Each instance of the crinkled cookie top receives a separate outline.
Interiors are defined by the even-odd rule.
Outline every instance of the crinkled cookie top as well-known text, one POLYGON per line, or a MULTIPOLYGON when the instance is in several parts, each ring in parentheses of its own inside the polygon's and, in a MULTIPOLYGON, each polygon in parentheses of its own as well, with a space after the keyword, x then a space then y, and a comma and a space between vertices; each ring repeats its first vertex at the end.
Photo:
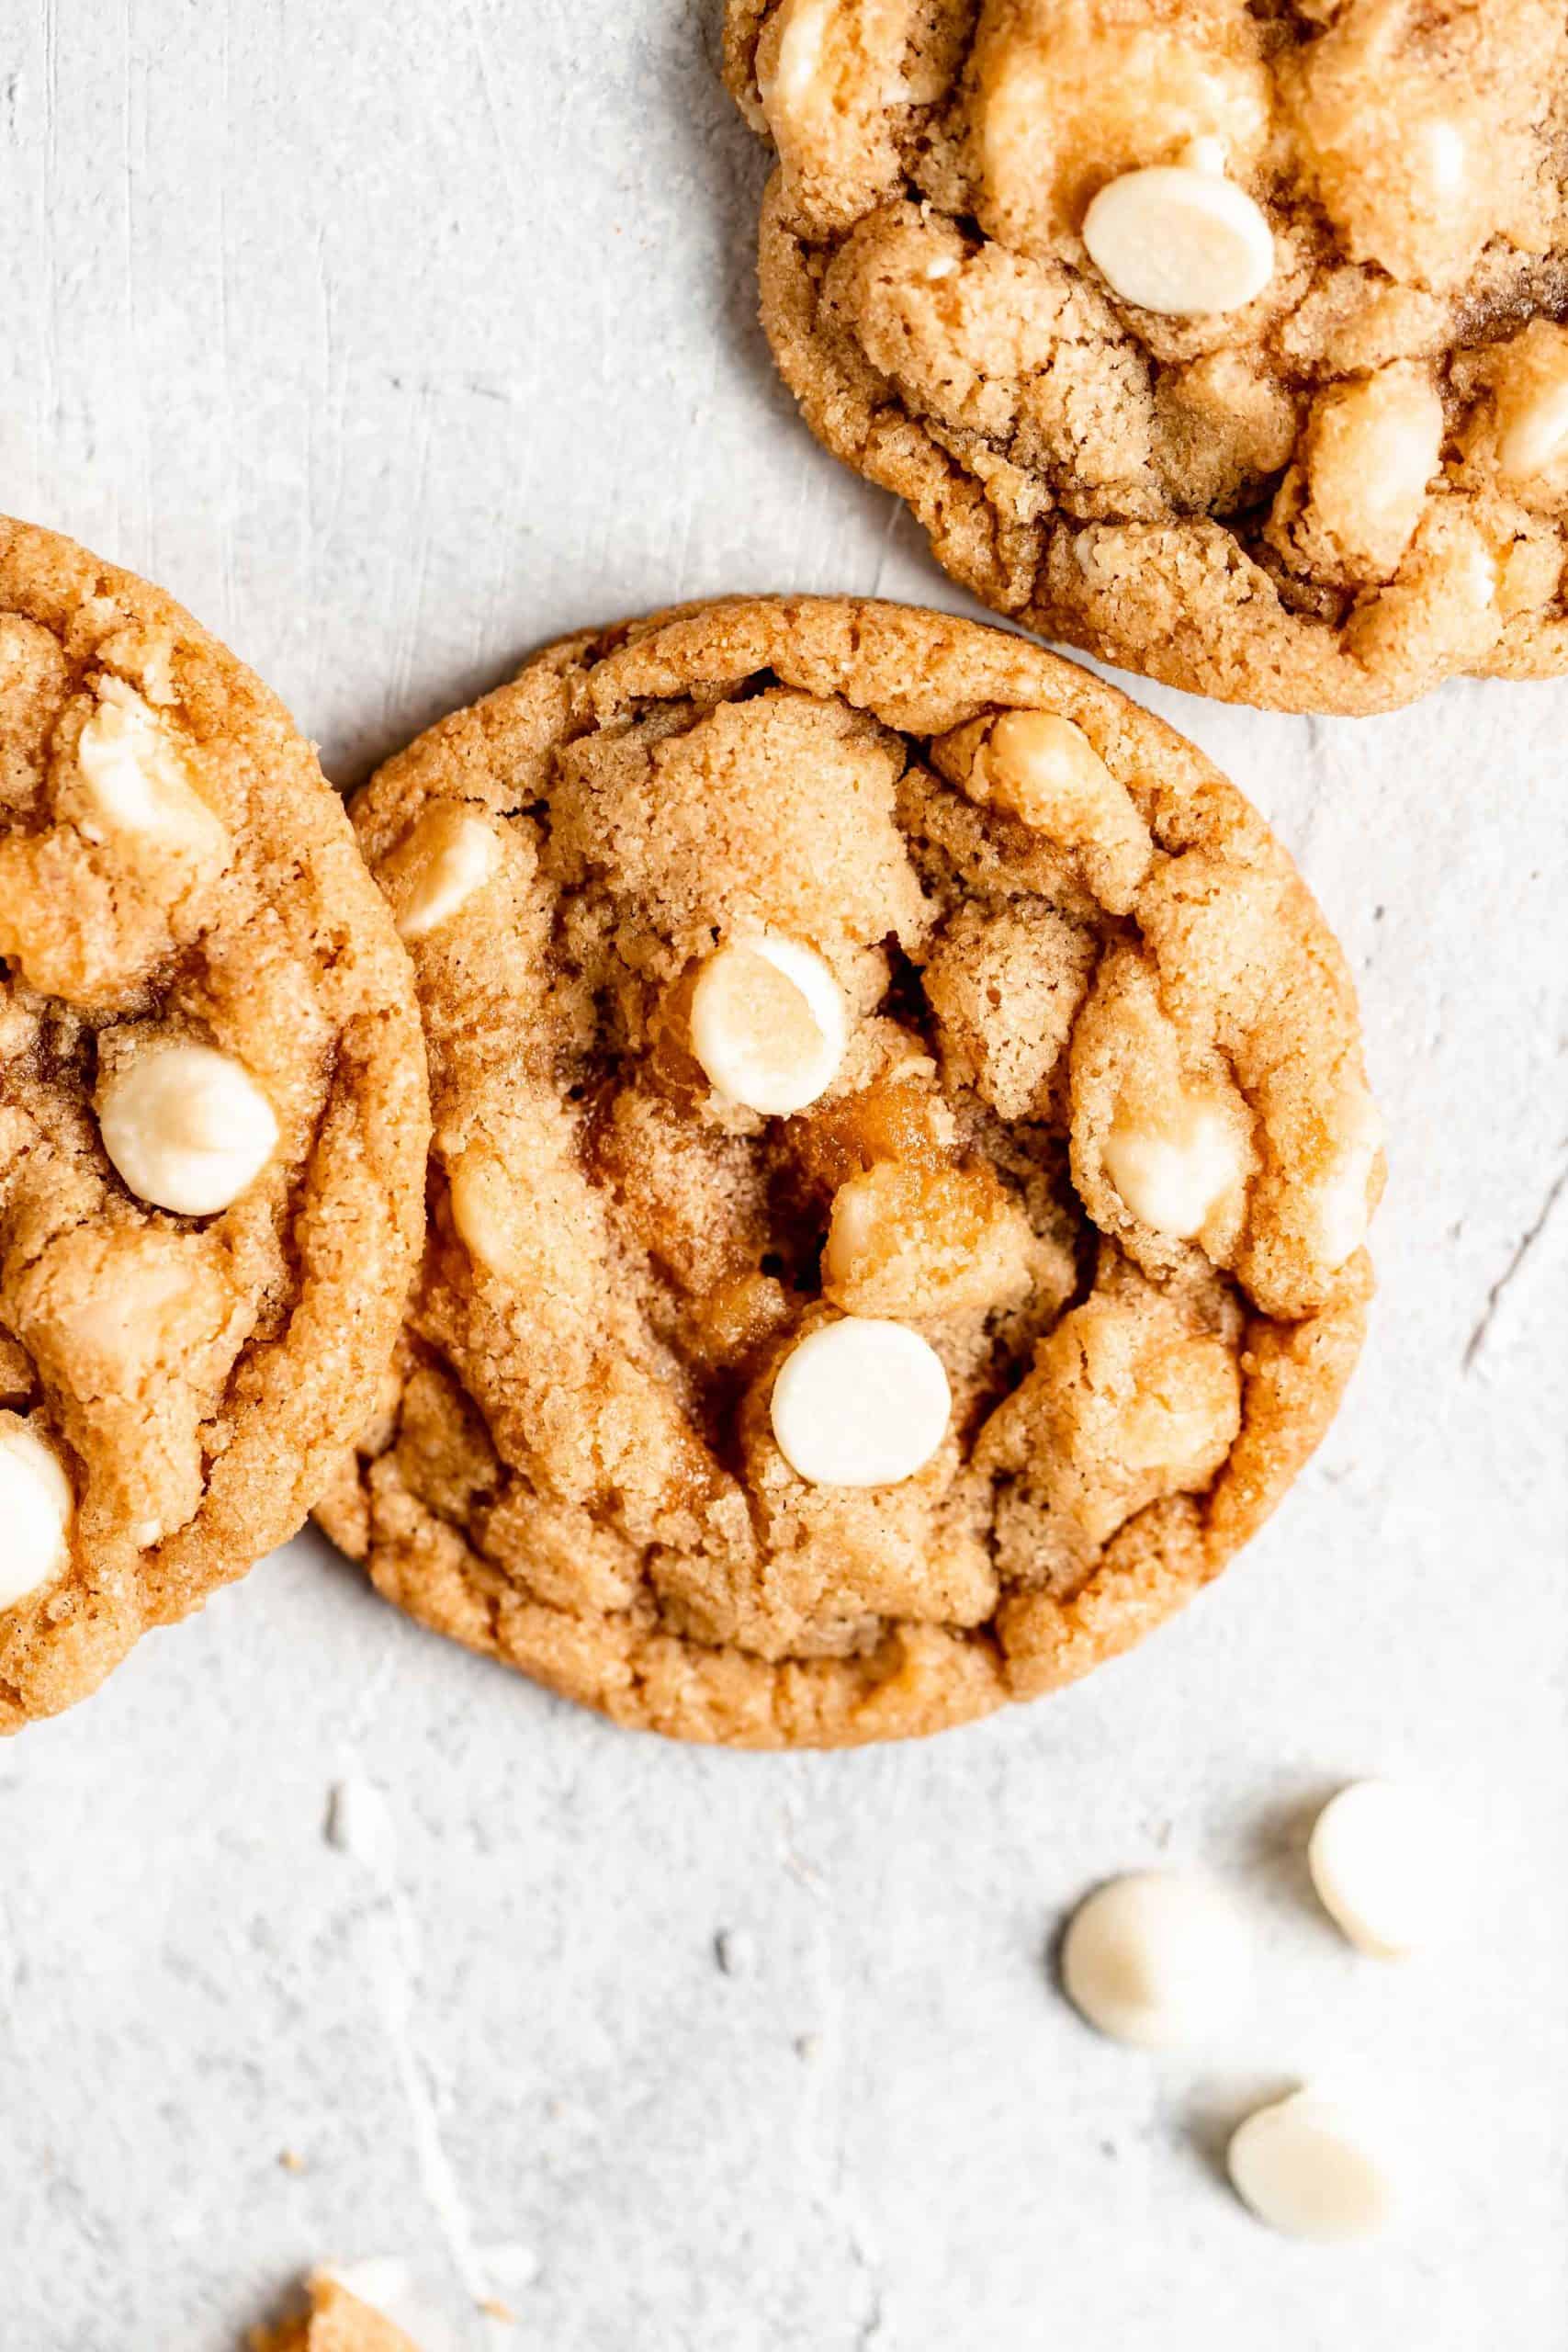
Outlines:
POLYGON ((1568 669, 1568 11, 1551 0, 729 0, 727 52, 730 86, 780 155, 762 228, 763 315, 778 361, 814 430, 836 454, 910 502, 948 571, 999 610, 1149 674, 1225 698, 1292 708, 1362 711, 1400 704, 1456 672, 1539 675, 1568 669))
POLYGON ((431 1623, 635 1724, 740 1744, 838 1743, 928 1730, 1076 1676, 1179 1605, 1263 1518, 1325 1427, 1359 1346, 1370 1271, 1361 1243, 1382 1170, 1348 976, 1317 909, 1257 815, 1193 749, 1106 684, 1019 639, 919 611, 846 601, 725 603, 563 644, 389 763, 355 806, 360 841, 412 948, 431 1054, 435 1128, 427 1257, 384 1407, 321 1515, 386 1593, 431 1623))
POLYGON ((0 1730, 63 1707, 96 1686, 147 1626, 180 1617, 297 1528, 373 1393, 396 1334, 418 1237, 428 1121, 423 1049, 407 961, 312 752, 261 684, 167 597, 52 535, 0 520, 0 1730))

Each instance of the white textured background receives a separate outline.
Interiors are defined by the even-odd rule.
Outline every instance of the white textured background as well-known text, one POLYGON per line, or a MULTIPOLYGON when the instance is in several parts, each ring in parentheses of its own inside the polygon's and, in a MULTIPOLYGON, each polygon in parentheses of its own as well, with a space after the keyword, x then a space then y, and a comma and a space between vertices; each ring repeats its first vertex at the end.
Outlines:
MULTIPOLYGON (((5 2352, 224 2352, 316 2256, 397 2258, 432 2309, 426 2352, 515 2345, 547 2352, 1557 2352, 1568 2340, 1568 1490, 1566 683, 1456 687, 1396 718, 1317 724, 1149 693, 1255 796, 1296 853, 1352 954, 1393 1142, 1372 1344, 1332 1442, 1247 1563, 1140 1655, 1057 1701, 919 1747, 828 1758, 732 1759, 621 1735, 407 1626, 310 1539, 141 1652, 97 1700, 0 1751, 0 2341, 5 2352), (1263 1943, 1258 2011, 1205 2061, 1150 2062, 1094 2041, 1050 1989, 1043 1959, 1067 1905, 1095 1878, 1168 1854, 1235 1873, 1263 1943), (1222 2127, 1259 2087, 1342 2064, 1367 2071, 1425 2156, 1419 2217, 1381 2247, 1324 2254, 1269 2238, 1232 2202, 1213 2168, 1222 2127), (1295 1844, 1303 1808, 1342 1777, 1404 1770, 1447 1791, 1480 1860, 1477 1900, 1455 1950, 1401 1973, 1349 1956, 1305 1900, 1295 1844), (362 1804, 346 1853, 323 1834, 342 1781, 385 1798, 387 1837, 362 1804), (510 2335, 473 2308, 493 2288, 519 2314, 510 2335)), ((279 687, 342 782, 560 629, 725 588, 816 587, 956 602, 893 509, 817 451, 773 381, 753 314, 750 243, 761 164, 714 79, 715 0, 12 0, 0 14, 0 501, 164 582, 279 687)))

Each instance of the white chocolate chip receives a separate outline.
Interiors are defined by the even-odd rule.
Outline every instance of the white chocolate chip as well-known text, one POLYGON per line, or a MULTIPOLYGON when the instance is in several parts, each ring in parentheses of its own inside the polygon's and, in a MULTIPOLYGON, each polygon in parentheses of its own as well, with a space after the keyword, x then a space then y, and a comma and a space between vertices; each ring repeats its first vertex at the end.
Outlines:
POLYGON ((1110 911, 1129 911, 1153 856, 1150 832, 1126 786, 1113 775, 1081 728, 1060 713, 1014 708, 960 730, 950 740, 958 757, 953 772, 974 800, 995 806, 1078 857, 1089 888, 1110 911))
POLYGON ((772 126, 777 115, 786 117, 805 106, 813 96, 823 64, 827 35, 837 0, 784 0, 774 67, 761 92, 765 112, 772 126))
POLYGON ((1542 473, 1568 450, 1568 379, 1554 385, 1543 385, 1516 409, 1498 442, 1498 462, 1502 472, 1511 480, 1527 480, 1542 473))
POLYGON ((1392 1782, 1373 1780, 1353 1784, 1337 1792, 1318 1816, 1309 1843, 1308 1859, 1314 1884, 1323 1904, 1349 1941, 1367 1953, 1388 1959, 1404 1958, 1440 1936, 1451 1919, 1465 1872, 1456 1865, 1455 1838, 1449 1816, 1418 1791, 1392 1782))
POLYGON ((818 1100, 836 1076, 847 1045, 848 1030, 842 996, 829 967, 814 950, 782 936, 763 934, 723 946, 706 962, 697 980, 691 1002, 690 1033, 693 1052, 713 1086, 729 1102, 766 1115, 791 1115, 818 1100))
POLYGON ((77 766, 90 809, 82 825, 89 839, 100 840, 108 830, 136 835, 192 856, 223 857, 230 839, 223 823, 196 791, 181 752, 164 722, 125 682, 107 677, 101 684, 99 703, 82 729, 77 749, 77 766))
POLYGON ((1231 311, 1252 300, 1269 282, 1274 270, 1274 241, 1265 216, 1247 191, 1216 172, 1185 164, 1136 170, 1112 180, 1100 189, 1089 207, 1081 234, 1091 258, 1120 299, 1146 310, 1168 315, 1190 316, 1231 311))
POLYGON ((452 919, 491 878, 502 862, 502 846, 491 826, 464 810, 443 808, 433 811, 418 825, 407 846, 405 871, 412 879, 397 919, 397 929, 405 942, 419 942, 452 919))
POLYGON ((1343 2104, 1310 2090, 1301 2090, 1247 2117, 1230 2140, 1226 2162, 1235 2189, 1262 2222, 1284 2233, 1329 2243, 1376 2235, 1393 2217, 1399 2202, 1400 2169, 1396 2156, 1373 2121, 1343 2104))
POLYGON ((1320 395, 1314 405, 1308 438, 1307 480, 1309 518, 1316 532, 1325 535, 1340 560, 1392 575, 1405 554, 1425 509, 1429 484, 1438 470, 1445 424, 1441 399, 1424 367, 1400 360, 1320 395))
POLYGON ((173 1042, 148 1047, 111 1078, 99 1097, 98 1114, 104 1149, 129 1189, 145 1203, 180 1215, 203 1216, 226 1209, 252 1185, 275 1150, 280 1132, 273 1107, 244 1067, 230 1055, 193 1043, 173 1042))
POLYGON ((1252 1951, 1240 1916, 1224 1892, 1199 1875, 1174 1871, 1151 1871, 1126 1875, 1097 1889, 1075 1912, 1063 1943, 1061 1963, 1064 1990, 1089 2022, 1113 2039, 1147 2048, 1177 2048, 1207 2040, 1232 2022, 1249 1998, 1252 1951))
POLYGON ((1316 1188, 1314 1252, 1327 1271, 1337 1271, 1365 1241, 1371 1215, 1369 1191, 1382 1144, 1382 1121, 1370 1096, 1363 1093, 1356 1103, 1348 1134, 1329 1169, 1316 1188))
POLYGON ((72 1487, 57 1453, 27 1419, 10 1411, 0 1413, 0 1608, 10 1610, 56 1578, 69 1561, 68 1533, 75 1507, 72 1487))
POLYGON ((1568 452, 1568 329, 1538 319, 1498 351, 1495 392, 1496 413, 1496 459, 1499 470, 1509 481, 1526 482, 1556 467, 1568 452))
POLYGON ((926 1340, 904 1324, 874 1317, 849 1317, 818 1329, 793 1350, 775 1376, 771 1407, 773 1430, 781 1450, 796 1474, 813 1485, 869 1487, 898 1483, 920 1470, 942 1444, 951 1414, 951 1392, 942 1362, 926 1340))
POLYGON ((1158 1233, 1184 1241, 1199 1237, 1213 1213, 1232 1196, 1244 1179, 1243 1164, 1234 1127, 1214 1104, 1191 1096, 1183 1098, 1175 1119, 1157 1127, 1118 1119, 1103 1150, 1106 1172, 1132 1215, 1158 1233))

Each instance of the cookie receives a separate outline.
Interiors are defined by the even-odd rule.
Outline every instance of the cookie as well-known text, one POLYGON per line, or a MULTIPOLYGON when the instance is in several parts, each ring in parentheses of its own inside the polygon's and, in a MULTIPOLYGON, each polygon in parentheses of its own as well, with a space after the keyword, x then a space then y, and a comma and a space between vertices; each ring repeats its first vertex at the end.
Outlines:
POLYGON ((867 602, 768 599, 728 602, 563 642, 389 763, 355 805, 358 839, 412 949, 433 1069, 432 1223, 400 1353, 375 1419, 317 1515, 385 1595, 430 1625, 634 1726, 745 1746, 831 1745, 927 1732, 1063 1684, 1132 1643, 1204 1584, 1269 1511, 1326 1427, 1359 1346, 1371 1275, 1361 1239, 1382 1172, 1349 978, 1312 899, 1255 812, 1193 748, 1100 681, 1019 638, 929 613, 867 602))
POLYGON ((0 520, 0 1731, 64 1708, 95 1688, 147 1629, 182 1617, 299 1526, 373 1395, 396 1336, 419 1238, 429 1119, 422 1042, 407 959, 314 756, 275 696, 164 594, 51 533, 0 520))
POLYGON ((761 228, 762 316, 778 364, 813 431, 837 457, 909 503, 944 568, 984 601, 1034 629, 1186 689, 1275 708, 1363 713, 1396 707, 1455 673, 1537 677, 1568 669, 1568 17, 1555 0, 728 0, 726 77, 746 113, 778 150, 761 228))
POLYGON ((250 2352, 417 2352, 410 2338, 383 2315, 355 2296, 326 2274, 317 2274, 309 2281, 310 2308, 276 2327, 251 2331, 250 2352))

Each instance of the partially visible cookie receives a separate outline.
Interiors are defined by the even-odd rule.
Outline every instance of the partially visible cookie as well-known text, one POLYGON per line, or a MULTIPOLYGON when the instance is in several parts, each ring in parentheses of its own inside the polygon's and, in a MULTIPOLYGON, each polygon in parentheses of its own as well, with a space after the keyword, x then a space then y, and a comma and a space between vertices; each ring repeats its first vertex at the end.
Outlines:
POLYGON ((1265 707, 1364 713, 1404 703, 1454 673, 1540 676, 1568 670, 1568 17, 1557 0, 1313 0, 1280 6, 1216 0, 728 0, 727 76, 746 114, 779 151, 761 224, 762 317, 780 367, 813 430, 838 457, 909 502, 944 567, 985 601, 1038 630, 1185 688, 1265 707))
POLYGON ((275 2327, 253 2330, 249 2338, 251 2352, 418 2352, 412 2340, 379 2312, 355 2297, 329 2276, 318 2273, 309 2281, 309 2309, 275 2327))
POLYGON ((1359 1349, 1371 1275, 1361 1239, 1383 1176, 1349 977, 1315 905, 1256 813, 1192 747, 1097 679, 1017 638, 915 609, 836 600, 728 602, 563 642, 388 763, 355 805, 359 839, 412 950, 431 1056, 435 1127, 427 1256, 381 1408, 318 1515, 386 1595, 428 1623, 636 1726, 745 1746, 829 1745, 926 1732, 1062 1684, 1138 1638, 1205 1583, 1270 1510, 1326 1427, 1359 1349))
POLYGON ((428 1122, 423 1046, 406 957, 313 754, 274 695, 164 594, 50 533, 0 519, 0 1731, 67 1706, 97 1685, 147 1628, 180 1618, 299 1527, 374 1392, 395 1336, 419 1236, 428 1122))

